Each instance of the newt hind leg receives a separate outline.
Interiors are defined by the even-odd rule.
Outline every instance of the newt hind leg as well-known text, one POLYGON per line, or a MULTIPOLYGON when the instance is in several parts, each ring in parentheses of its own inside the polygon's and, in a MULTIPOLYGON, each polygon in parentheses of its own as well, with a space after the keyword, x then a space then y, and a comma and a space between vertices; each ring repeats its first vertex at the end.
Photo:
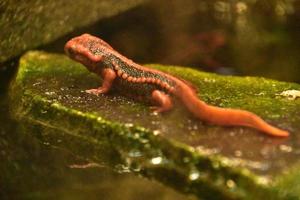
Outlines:
POLYGON ((151 107, 152 110, 157 113, 168 111, 172 109, 173 105, 172 101, 170 97, 170 96, 159 90, 154 90, 151 95, 151 98, 153 102, 154 103, 158 106, 155 106, 151 107))
POLYGON ((114 80, 116 78, 116 74, 114 70, 107 68, 106 68, 102 70, 101 75, 101 76, 103 80, 102 86, 98 87, 100 88, 86 90, 87 93, 96 95, 103 94, 107 93, 111 88, 114 80))

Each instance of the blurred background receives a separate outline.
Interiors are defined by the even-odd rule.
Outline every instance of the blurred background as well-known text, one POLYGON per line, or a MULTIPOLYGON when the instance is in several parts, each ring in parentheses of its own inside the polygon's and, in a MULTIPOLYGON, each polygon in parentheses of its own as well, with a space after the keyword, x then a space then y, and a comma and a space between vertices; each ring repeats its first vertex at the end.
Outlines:
MULTIPOLYGON (((226 74, 260 76, 286 81, 300 82, 300 1, 292 0, 229 0, 225 1, 219 0, 208 0, 204 1, 194 0, 185 1, 181 0, 153 0, 147 3, 121 14, 76 31, 71 34, 75 36, 84 32, 88 32, 101 37, 126 56, 140 63, 156 63, 187 66, 202 70, 226 74)), ((65 41, 71 37, 70 35, 44 47, 45 50, 60 52, 65 41)))

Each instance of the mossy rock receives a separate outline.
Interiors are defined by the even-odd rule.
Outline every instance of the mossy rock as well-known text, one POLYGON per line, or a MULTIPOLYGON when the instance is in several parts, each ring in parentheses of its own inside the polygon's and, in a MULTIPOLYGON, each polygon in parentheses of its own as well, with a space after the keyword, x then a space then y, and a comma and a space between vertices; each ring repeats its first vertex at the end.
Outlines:
POLYGON ((0 9, 1 13, 0 20, 0 25, 1 29, 0 36, 0 63, 19 55, 26 50, 34 48, 40 45, 46 44, 76 29, 77 28, 86 26, 95 22, 98 20, 118 14, 145 2, 145 0, 94 0, 87 2, 84 0, 78 0, 75 2, 71 2, 67 0, 54 1, 50 0, 39 1, 33 0, 26 1, 8 0, 0 1, 0 9))
POLYGON ((165 71, 192 82, 197 88, 199 92, 199 97, 210 104, 225 107, 242 108, 256 113, 272 124, 291 131, 291 136, 286 139, 273 138, 251 129, 239 127, 233 127, 229 128, 205 124, 196 119, 181 106, 180 102, 176 102, 175 108, 167 113, 156 115, 152 114, 148 105, 128 99, 115 93, 99 96, 87 94, 85 90, 99 86, 101 81, 99 77, 89 72, 81 65, 72 61, 63 55, 34 51, 28 53, 21 58, 18 72, 10 88, 11 110, 12 116, 19 121, 27 131, 45 143, 63 148, 85 159, 108 166, 120 172, 132 172, 161 182, 182 192, 193 194, 200 198, 211 199, 298 199, 300 195, 299 189, 300 183, 299 178, 298 155, 300 151, 299 135, 300 125, 300 100, 296 98, 292 100, 280 95, 283 91, 300 90, 300 85, 259 78, 223 76, 201 72, 187 68, 172 66, 150 65, 148 66, 165 71))

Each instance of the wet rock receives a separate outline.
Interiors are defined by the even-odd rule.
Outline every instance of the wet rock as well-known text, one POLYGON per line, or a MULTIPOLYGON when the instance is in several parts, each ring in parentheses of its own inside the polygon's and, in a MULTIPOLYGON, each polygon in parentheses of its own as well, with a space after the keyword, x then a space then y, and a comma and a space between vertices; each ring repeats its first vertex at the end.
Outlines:
POLYGON ((300 129, 300 102, 298 98, 292 101, 278 95, 283 91, 300 89, 299 85, 260 78, 250 77, 239 77, 221 76, 197 71, 192 69, 172 66, 148 65, 191 81, 198 89, 199 98, 211 104, 223 107, 243 108, 256 113, 272 124, 291 131, 291 136, 286 139, 271 138, 252 129, 237 127, 228 128, 204 124, 196 119, 183 108, 180 103, 176 101, 176 106, 171 112, 153 116, 148 105, 124 97, 115 92, 105 95, 98 96, 87 94, 85 90, 99 86, 101 82, 100 78, 86 70, 83 66, 70 60, 66 56, 35 51, 28 53, 22 57, 17 75, 10 88, 11 115, 21 123, 24 129, 42 142, 68 150, 74 154, 96 163, 107 166, 121 173, 129 172, 155 179, 182 192, 192 194, 204 199, 281 199, 297 197, 296 189, 286 189, 288 184, 292 183, 296 188, 299 181, 296 176, 284 173, 297 166, 300 149, 300 139, 298 133, 300 129))

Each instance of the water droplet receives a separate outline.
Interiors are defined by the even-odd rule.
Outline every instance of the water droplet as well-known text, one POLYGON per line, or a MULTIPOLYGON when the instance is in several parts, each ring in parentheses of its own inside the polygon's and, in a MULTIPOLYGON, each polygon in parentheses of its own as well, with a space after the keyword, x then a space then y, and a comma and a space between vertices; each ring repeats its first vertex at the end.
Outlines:
POLYGON ((149 142, 149 140, 144 138, 141 138, 140 141, 141 143, 145 143, 144 144, 149 142))
POLYGON ((141 171, 141 166, 140 166, 136 164, 134 165, 132 165, 131 168, 132 171, 137 172, 141 171))
POLYGON ((129 167, 123 164, 120 164, 116 166, 116 171, 119 173, 129 173, 130 171, 129 167))
POLYGON ((68 166, 72 169, 79 169, 94 168, 99 168, 104 167, 97 163, 87 163, 85 164, 73 164, 68 166))
POLYGON ((189 179, 193 181, 198 179, 200 175, 199 171, 195 170, 192 170, 190 174, 189 175, 189 179))
POLYGON ((258 183, 261 184, 266 185, 270 184, 270 179, 269 179, 266 177, 261 177, 257 179, 258 183))
POLYGON ((162 161, 162 157, 155 157, 151 159, 151 163, 155 165, 157 165, 161 163, 162 161))
POLYGON ((141 152, 137 150, 133 150, 129 152, 128 155, 130 157, 138 157, 142 156, 142 152, 141 152))
POLYGON ((152 112, 150 115, 154 116, 158 116, 159 113, 157 112, 152 112))
POLYGON ((136 133, 132 136, 136 139, 140 138, 140 135, 137 133, 136 133))
POLYGON ((49 146, 51 144, 48 142, 43 142, 44 145, 49 146))
POLYGON ((201 146, 197 146, 196 149, 196 151, 200 152, 202 154, 207 155, 211 155, 215 154, 220 153, 220 149, 215 148, 209 149, 201 146))
POLYGON ((262 96, 266 94, 263 92, 261 92, 259 93, 254 95, 258 96, 262 96))
POLYGON ((236 157, 240 157, 244 154, 239 150, 236 150, 234 153, 236 157))
POLYGON ((152 126, 153 125, 156 125, 160 123, 157 121, 151 121, 152 126))
POLYGON ((233 137, 236 135, 236 132, 232 131, 230 131, 229 134, 232 138, 233 137))
POLYGON ((45 94, 49 96, 54 95, 55 95, 55 92, 45 92, 45 94))
POLYGON ((42 84, 39 82, 37 82, 32 85, 35 86, 42 84))
POLYGON ((131 123, 126 123, 125 126, 129 128, 135 126, 131 123))
POLYGON ((204 82, 213 83, 217 81, 215 79, 205 78, 204 77, 204 82))
POLYGON ((289 153, 290 152, 292 152, 293 148, 291 146, 285 145, 280 145, 279 147, 281 151, 289 153))
POLYGON ((226 183, 227 187, 229 188, 233 188, 237 185, 236 184, 233 180, 229 179, 231 180, 227 180, 226 183))
POLYGON ((248 5, 243 2, 238 2, 236 5, 236 9, 237 13, 241 14, 247 11, 248 7, 246 6, 248 5))
POLYGON ((154 135, 158 135, 162 133, 158 130, 154 130, 153 133, 154 135))

